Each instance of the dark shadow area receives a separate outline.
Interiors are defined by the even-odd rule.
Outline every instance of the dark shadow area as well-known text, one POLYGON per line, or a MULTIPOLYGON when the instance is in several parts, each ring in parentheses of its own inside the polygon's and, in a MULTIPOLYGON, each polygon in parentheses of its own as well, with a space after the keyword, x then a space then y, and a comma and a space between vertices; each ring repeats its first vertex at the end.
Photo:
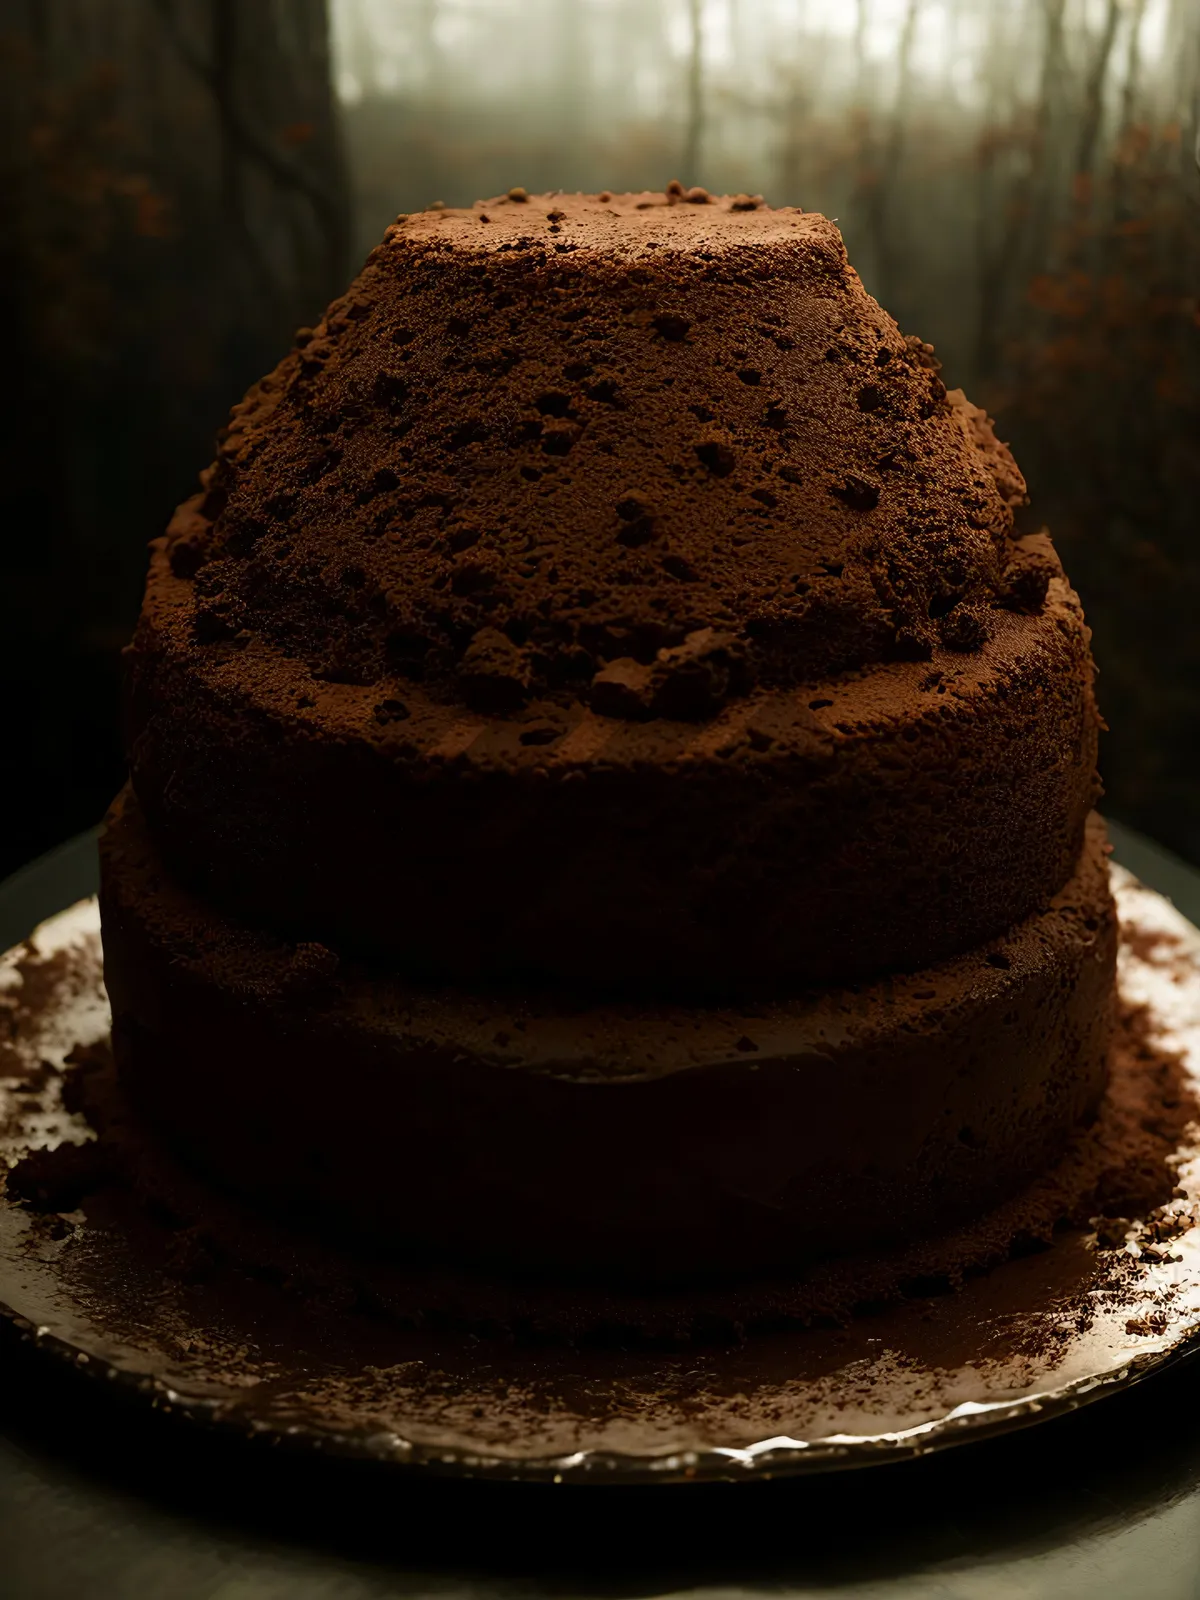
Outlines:
POLYGON ((6 426, 0 434, 0 678, 5 684, 4 782, 0 799, 0 874, 97 821, 123 778, 119 729, 120 655, 137 615, 149 542, 193 486, 232 401, 285 350, 295 325, 312 319, 348 276, 349 203, 334 114, 324 0, 301 0, 286 9, 241 6, 230 0, 150 0, 132 7, 109 0, 4 0, 0 5, 0 288, 6 310, 6 426))
POLYGON ((841 1585, 1031 1554, 1135 1522, 1200 1487, 1200 1366, 1195 1363, 1041 1428, 908 1463, 807 1479, 741 1485, 564 1488, 418 1479, 387 1468, 311 1458, 188 1427, 16 1348, 5 1340, 0 1473, 9 1520, 2 1538, 11 1572, 34 1573, 42 1561, 59 1586, 81 1596, 127 1592, 116 1563, 88 1589, 85 1570, 98 1557, 58 1542, 53 1525, 100 1533, 130 1575, 149 1548, 174 1551, 183 1594, 190 1558, 199 1573, 214 1556, 268 1571, 288 1548, 311 1553, 312 1592, 371 1593, 386 1579, 388 1592, 452 1588, 558 1595, 638 1595, 725 1584, 765 1590, 841 1585), (364 1585, 343 1591, 332 1580, 350 1566, 364 1585))

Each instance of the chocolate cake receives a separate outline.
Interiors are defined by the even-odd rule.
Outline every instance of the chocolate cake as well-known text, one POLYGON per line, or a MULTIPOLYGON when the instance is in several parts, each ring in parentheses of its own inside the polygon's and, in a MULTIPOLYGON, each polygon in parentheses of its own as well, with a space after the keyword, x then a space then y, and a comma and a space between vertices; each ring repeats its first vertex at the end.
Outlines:
POLYGON ((657 1283, 806 1270, 819 1260, 925 1240, 1005 1202, 1053 1165, 1095 1112, 1106 1082, 1116 937, 1096 803, 1096 728, 1088 631, 1047 537, 1014 534, 1023 478, 983 413, 943 385, 930 347, 903 335, 866 292, 825 217, 673 188, 664 195, 510 197, 398 219, 350 289, 236 409, 200 489, 154 546, 145 606, 129 658, 130 783, 104 834, 102 910, 116 1061, 134 1105, 212 1180, 364 1251, 503 1269, 657 1283))

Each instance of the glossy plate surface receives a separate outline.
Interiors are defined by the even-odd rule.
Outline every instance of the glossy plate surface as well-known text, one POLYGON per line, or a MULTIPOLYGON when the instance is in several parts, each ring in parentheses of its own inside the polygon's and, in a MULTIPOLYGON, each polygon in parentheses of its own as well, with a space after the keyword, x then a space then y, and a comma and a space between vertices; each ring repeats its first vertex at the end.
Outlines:
MULTIPOLYGON (((1135 1228, 1125 1249, 1097 1251, 1092 1236, 1065 1232, 1049 1250, 1019 1258, 963 1287, 856 1320, 851 1327, 754 1337, 736 1349, 636 1350, 521 1349, 473 1338, 400 1329, 232 1272, 193 1281, 170 1266, 171 1236, 133 1211, 91 1205, 50 1222, 0 1197, 0 1313, 46 1350, 186 1417, 321 1450, 454 1474, 514 1479, 644 1481, 746 1478, 854 1466, 921 1453, 1032 1423, 1119 1390, 1200 1347, 1200 1228, 1187 1229, 1200 1200, 1200 1139, 1178 1150, 1180 1233, 1164 1248, 1151 1248, 1135 1228)), ((96 903, 86 899, 42 924, 29 943, 0 959, 0 1007, 8 1012, 9 1057, 0 1084, 1 1151, 10 1161, 32 1147, 89 1137, 61 1105, 71 1050, 102 1038, 107 1028, 96 903)), ((1121 983, 1124 996, 1147 1006, 1158 1042, 1178 1052, 1200 1087, 1200 934, 1164 899, 1117 868, 1116 887, 1123 928, 1121 983)))

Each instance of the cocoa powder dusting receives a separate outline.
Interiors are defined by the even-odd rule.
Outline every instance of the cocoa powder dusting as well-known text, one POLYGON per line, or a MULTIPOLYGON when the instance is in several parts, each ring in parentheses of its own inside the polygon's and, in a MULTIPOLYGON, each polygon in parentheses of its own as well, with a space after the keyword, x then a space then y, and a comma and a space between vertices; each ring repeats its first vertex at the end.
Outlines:
POLYGON ((284 646, 328 682, 369 685, 409 676, 443 699, 476 703, 475 656, 511 651, 492 709, 512 709, 530 695, 582 699, 593 674, 627 654, 644 662, 707 627, 736 635, 747 659, 742 683, 786 684, 862 666, 898 651, 938 613, 952 649, 978 649, 991 605, 1037 605, 1038 581, 1021 578, 1011 519, 1025 484, 985 414, 940 384, 929 347, 903 337, 849 270, 838 229, 818 214, 765 206, 760 195, 715 198, 673 182, 663 196, 526 196, 415 216, 391 230, 350 289, 234 411, 203 493, 181 510, 169 536, 172 571, 195 588, 195 642, 208 651, 251 639, 284 646), (646 499, 645 536, 634 541, 622 519, 631 488, 646 499), (565 242, 550 249, 532 226, 544 216, 565 242), (947 606, 979 620, 947 623, 947 606), (770 246, 770 272, 755 265, 770 246))
MULTIPOLYGON (((356 1257, 272 1224, 216 1192, 177 1163, 133 1116, 116 1083, 105 1045, 89 1051, 85 1071, 77 1077, 73 1103, 99 1132, 97 1144, 29 1154, 13 1169, 8 1188, 21 1202, 42 1213, 87 1206, 108 1186, 132 1195, 169 1238, 167 1270, 190 1282, 233 1268, 252 1272, 316 1307, 356 1308, 407 1326, 446 1327, 509 1340, 587 1343, 728 1343, 771 1329, 836 1324, 907 1299, 941 1296, 1015 1255, 1044 1250, 1063 1229, 1096 1230, 1097 1250, 1120 1251, 1130 1230, 1149 1244, 1178 1238, 1195 1223, 1190 1213, 1167 1212, 1176 1181, 1171 1159, 1200 1108, 1179 1058, 1156 1043, 1144 1010, 1123 1005, 1118 1022, 1109 1088, 1095 1122, 1080 1134, 1058 1164, 1021 1194, 970 1225, 881 1256, 819 1263, 793 1278, 637 1294, 613 1286, 511 1279, 356 1257)), ((1033 1356, 1085 1329, 1091 1310, 1085 1301, 1052 1323, 1031 1325, 1023 1335, 1033 1356)), ((1167 1324, 1160 1307, 1130 1320, 1130 1332, 1155 1333, 1167 1324)), ((1109 1273, 1120 1279, 1122 1255, 1109 1273)))

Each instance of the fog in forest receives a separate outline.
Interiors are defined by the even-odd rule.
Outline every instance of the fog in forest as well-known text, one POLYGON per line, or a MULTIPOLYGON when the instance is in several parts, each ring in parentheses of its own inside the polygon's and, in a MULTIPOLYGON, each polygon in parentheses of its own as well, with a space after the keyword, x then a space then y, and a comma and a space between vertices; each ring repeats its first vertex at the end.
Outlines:
MULTIPOLYGON (((508 189, 661 189, 671 176, 721 192, 761 192, 773 204, 801 205, 838 219, 867 286, 906 324, 952 353, 955 380, 971 386, 992 377, 1003 348, 1027 316, 1031 278, 1079 262, 1080 233, 1141 214, 1148 185, 1183 173, 1183 139, 1200 87, 1200 4, 1187 0, 332 0, 335 61, 355 191, 359 251, 365 253, 394 213, 441 200, 453 206, 508 189)), ((1090 265, 1105 260, 1094 236, 1084 252, 1090 265)))

